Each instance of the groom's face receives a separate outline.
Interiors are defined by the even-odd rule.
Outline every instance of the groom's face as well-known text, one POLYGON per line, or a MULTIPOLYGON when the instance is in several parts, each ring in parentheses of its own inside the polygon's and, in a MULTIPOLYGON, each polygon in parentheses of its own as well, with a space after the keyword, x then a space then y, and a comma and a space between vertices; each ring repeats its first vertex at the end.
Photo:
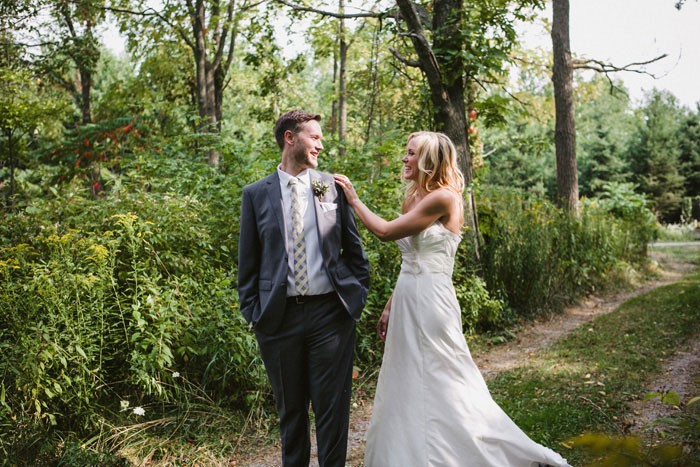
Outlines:
POLYGON ((316 168, 318 165, 318 156, 323 147, 321 140, 323 136, 320 124, 317 120, 310 120, 300 125, 300 129, 294 136, 294 143, 292 155, 294 160, 299 167, 304 168, 316 168))

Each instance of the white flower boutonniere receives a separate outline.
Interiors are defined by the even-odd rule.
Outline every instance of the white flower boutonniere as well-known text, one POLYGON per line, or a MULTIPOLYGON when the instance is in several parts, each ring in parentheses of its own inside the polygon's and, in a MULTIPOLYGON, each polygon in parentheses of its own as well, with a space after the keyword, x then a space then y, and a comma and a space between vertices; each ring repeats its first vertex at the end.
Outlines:
POLYGON ((311 184, 314 194, 322 203, 323 197, 329 188, 329 184, 325 183, 320 180, 313 180, 311 184))

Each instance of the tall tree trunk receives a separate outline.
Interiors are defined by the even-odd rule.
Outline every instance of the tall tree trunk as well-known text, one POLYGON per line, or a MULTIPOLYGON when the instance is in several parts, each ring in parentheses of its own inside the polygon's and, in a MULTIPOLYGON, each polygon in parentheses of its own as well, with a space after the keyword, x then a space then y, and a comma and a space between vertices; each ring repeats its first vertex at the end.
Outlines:
POLYGON ((214 76, 215 72, 207 57, 206 29, 204 5, 202 0, 197 0, 193 14, 193 31, 195 40, 193 50, 196 67, 197 100, 200 123, 198 130, 205 140, 204 144, 208 147, 206 154, 209 164, 215 167, 219 164, 219 152, 210 147, 212 141, 217 129, 214 76))
POLYGON ((92 83, 92 74, 90 70, 85 69, 81 69, 79 73, 80 74, 81 88, 81 105, 82 123, 87 124, 92 122, 91 109, 91 102, 90 98, 92 83))
POLYGON ((382 23, 380 21, 373 38, 370 54, 369 67, 368 89, 370 89, 370 101, 368 109, 368 113, 366 119, 367 123, 365 135, 365 145, 369 144, 374 117, 374 112, 376 103, 376 99, 378 95, 378 54, 377 50, 378 46, 378 37, 382 23))
MULTIPOLYGON (((345 156, 346 150, 347 105, 346 72, 347 44, 345 40, 344 19, 340 17, 339 38, 339 72, 338 119, 338 131, 340 147, 339 154, 341 158, 345 156)), ((339 13, 344 14, 344 0, 339 0, 339 13)))
POLYGON ((551 34, 553 46, 553 72, 552 77, 554 88, 556 118, 555 129, 555 140, 557 179, 557 205, 569 209, 573 214, 578 215, 578 180, 575 138, 575 124, 573 94, 573 68, 570 48, 569 33, 569 0, 553 0, 553 21, 551 34))
MULTIPOLYGON (((463 46, 459 29, 463 10, 462 0, 436 0, 433 4, 433 18, 434 46, 430 47, 412 0, 396 0, 401 13, 409 29, 409 34, 418 58, 418 63, 425 76, 429 86, 431 101, 436 110, 435 121, 438 130, 443 131, 453 142, 458 154, 459 164, 467 186, 471 186, 473 179, 472 161, 468 141, 468 131, 465 110, 465 82, 460 54, 449 55, 440 52, 447 50, 462 50, 463 46)), ((476 252, 479 256, 478 227, 472 189, 467 191, 467 199, 465 205, 465 218, 469 226, 473 229, 476 252)))
POLYGON ((336 89, 336 84, 338 81, 338 52, 337 48, 334 48, 333 59, 333 83, 334 97, 332 103, 332 109, 330 125, 330 131, 331 135, 335 135, 337 131, 338 123, 338 93, 336 89))
MULTIPOLYGON (((211 146, 215 141, 215 137, 218 133, 216 94, 215 79, 216 69, 214 69, 205 57, 205 63, 207 68, 206 77, 206 90, 205 117, 203 121, 206 126, 205 133, 209 136, 208 143, 211 146)), ((209 164, 214 167, 218 167, 220 155, 218 151, 210 147, 206 153, 209 164)))

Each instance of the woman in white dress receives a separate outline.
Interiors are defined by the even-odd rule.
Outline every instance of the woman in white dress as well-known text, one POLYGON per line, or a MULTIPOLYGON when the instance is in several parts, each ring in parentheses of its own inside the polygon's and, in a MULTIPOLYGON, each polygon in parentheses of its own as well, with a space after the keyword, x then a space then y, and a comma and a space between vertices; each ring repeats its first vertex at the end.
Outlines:
POLYGON ((341 186, 359 218, 368 229, 382 241, 396 240, 402 254, 401 271, 394 290, 385 307, 378 324, 378 334, 386 343, 367 440, 364 465, 368 467, 477 466, 567 466, 566 460, 553 451, 530 440, 492 399, 484 380, 472 359, 462 332, 461 314, 451 278, 456 250, 461 238, 463 177, 458 168, 454 145, 444 133, 418 132, 409 136, 404 159, 403 177, 408 183, 400 217, 392 221, 385 221, 367 208, 358 197, 350 181, 343 175, 336 175, 336 181, 341 186))

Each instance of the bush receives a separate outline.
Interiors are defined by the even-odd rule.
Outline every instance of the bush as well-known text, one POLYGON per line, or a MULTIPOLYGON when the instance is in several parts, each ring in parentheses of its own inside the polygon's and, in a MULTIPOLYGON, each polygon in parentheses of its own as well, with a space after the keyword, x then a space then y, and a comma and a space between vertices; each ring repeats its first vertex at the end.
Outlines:
POLYGON ((30 208, 34 221, 23 215, 7 215, 13 236, 1 238, 5 247, 0 250, 0 345, 4 357, 0 363, 6 417, 2 424, 10 427, 0 439, 2 453, 31 458, 39 449, 35 443, 50 431, 73 433, 79 437, 98 431, 105 420, 126 421, 135 413, 119 414, 121 400, 146 409, 147 417, 168 407, 176 409, 202 398, 220 401, 232 408, 246 408, 251 401, 248 396, 267 386, 255 339, 237 309, 229 250, 220 238, 232 237, 229 231, 213 231, 210 206, 186 195, 120 191, 103 200, 93 200, 76 193, 67 198, 58 196, 46 201, 38 200, 30 208))
POLYGON ((582 202, 580 217, 576 218, 558 209, 548 201, 519 191, 500 187, 483 189, 479 206, 480 224, 485 243, 482 256, 482 265, 485 281, 492 295, 503 298, 521 316, 532 316, 544 310, 558 307, 571 299, 595 288, 602 280, 606 273, 620 261, 638 262, 645 256, 647 242, 653 235, 653 223, 649 222, 649 212, 643 207, 619 211, 614 209, 618 204, 609 199, 582 202))

